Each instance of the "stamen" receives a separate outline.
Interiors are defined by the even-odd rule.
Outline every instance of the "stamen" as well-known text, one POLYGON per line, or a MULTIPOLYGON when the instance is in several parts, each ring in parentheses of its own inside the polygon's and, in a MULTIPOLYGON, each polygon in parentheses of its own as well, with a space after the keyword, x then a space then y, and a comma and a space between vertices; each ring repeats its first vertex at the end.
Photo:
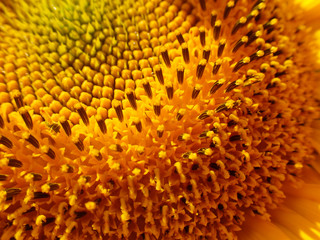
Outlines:
POLYGON ((19 188, 7 188, 6 190, 5 188, 6 194, 6 198, 7 202, 8 200, 12 200, 12 198, 20 193, 21 193, 21 189, 19 188))
POLYGON ((247 36, 243 36, 235 45, 232 51, 234 54, 244 43, 248 42, 248 38, 247 36))
POLYGON ((221 29, 222 22, 220 21, 222 20, 218 20, 215 22, 214 31, 214 39, 217 41, 219 38, 220 33, 221 29))
POLYGON ((204 11, 206 10, 206 2, 205 1, 207 0, 199 0, 200 2, 201 9, 204 11))
POLYGON ((0 181, 6 181, 8 177, 8 175, 0 174, 0 181))
POLYGON ((141 132, 142 130, 142 124, 140 119, 138 118, 134 118, 133 121, 133 126, 134 124, 138 132, 141 132))
POLYGON ((203 120, 213 115, 214 112, 211 110, 206 110, 198 116, 199 121, 200 120, 203 120))
POLYGON ((34 181, 38 181, 42 180, 42 175, 41 175, 37 173, 31 173, 32 177, 33 177, 32 180, 34 181))
POLYGON ((203 52, 202 56, 203 54, 202 58, 206 60, 208 63, 210 55, 211 50, 210 52, 210 47, 209 46, 205 46, 203 50, 203 52))
POLYGON ((220 105, 216 108, 215 112, 217 113, 228 109, 228 108, 225 103, 224 103, 220 105))
POLYGON ((168 99, 172 99, 173 97, 173 95, 174 91, 172 82, 167 82, 166 85, 166 90, 168 99))
POLYGON ((100 116, 101 117, 97 117, 96 120, 102 133, 105 134, 107 132, 106 123, 105 125, 105 120, 100 116))
POLYGON ((228 1, 228 2, 225 9, 223 18, 226 19, 228 16, 231 10, 235 5, 234 1, 228 1))
POLYGON ((231 34, 233 35, 242 27, 247 23, 247 18, 245 17, 241 17, 235 24, 232 30, 231 34))
POLYGON ((161 49, 161 55, 163 59, 164 62, 169 69, 171 66, 170 60, 167 49, 164 47, 162 48, 161 49))
POLYGON ((72 140, 73 142, 77 147, 79 151, 83 151, 84 149, 84 145, 82 140, 76 137, 75 136, 72 140))
POLYGON ((4 121, 2 117, 0 115, 0 128, 3 128, 4 126, 4 121))
POLYGON ((163 135, 164 131, 164 125, 159 125, 157 129, 157 134, 160 139, 163 135))
POLYGON ((217 17, 217 12, 213 10, 211 13, 211 17, 210 22, 212 29, 215 25, 215 24, 217 17))
POLYGON ((60 122, 60 123, 62 126, 64 130, 68 137, 69 136, 71 135, 71 128, 69 124, 68 120, 67 120, 64 118, 62 118, 60 122))
POLYGON ((160 65, 156 65, 155 68, 155 72, 159 82, 161 83, 159 84, 164 84, 164 82, 163 73, 161 68, 160 65))
POLYGON ((192 95, 192 99, 198 98, 197 97, 199 94, 202 88, 202 85, 198 84, 196 84, 193 90, 192 95))
POLYGON ((120 101, 114 99, 113 102, 113 108, 114 108, 118 118, 120 122, 122 122, 124 117, 123 114, 121 103, 120 101))
POLYGON ((190 60, 188 47, 187 43, 184 43, 181 45, 183 58, 185 63, 188 64, 190 60))
POLYGON ((28 128, 28 129, 32 129, 33 127, 33 122, 31 117, 29 113, 26 109, 22 108, 21 109, 20 107, 19 112, 23 119, 25 123, 28 128))
POLYGON ((219 79, 221 80, 217 80, 213 85, 210 90, 210 94, 214 94, 225 82, 227 80, 223 79, 219 79))
POLYGON ((142 81, 143 87, 148 97, 151 99, 152 97, 153 96, 151 87, 149 81, 147 79, 143 79, 143 83, 142 81))
POLYGON ((264 56, 264 51, 262 50, 258 50, 258 51, 250 56, 250 61, 251 61, 255 60, 264 56))
POLYGON ((180 141, 186 141, 191 139, 191 135, 186 133, 184 133, 180 135, 179 134, 178 139, 180 141))
POLYGON ((202 25, 199 29, 199 34, 200 32, 199 36, 200 34, 200 42, 203 47, 205 46, 205 36, 206 38, 205 33, 205 29, 202 25))
POLYGON ((259 37, 262 36, 262 32, 261 31, 257 31, 255 32, 251 31, 246 35, 248 38, 248 40, 246 44, 245 43, 246 48, 248 46, 259 37))
POLYGON ((161 104, 159 100, 156 100, 153 107, 154 108, 154 112, 158 117, 160 115, 161 111, 161 104))
POLYGON ((269 29, 274 27, 274 24, 275 26, 278 22, 278 19, 276 18, 272 18, 272 19, 263 25, 263 27, 265 30, 269 30, 269 29))
POLYGON ((49 193, 39 192, 34 192, 34 199, 37 199, 50 198, 50 194, 49 193))
POLYGON ((22 162, 16 159, 10 158, 8 160, 8 166, 13 167, 19 168, 23 166, 22 162))
POLYGON ((134 92, 131 88, 127 88, 129 89, 126 89, 126 95, 128 100, 130 104, 133 109, 137 110, 136 98, 135 97, 134 92))
POLYGON ((180 121, 182 119, 186 112, 186 109, 179 109, 179 111, 177 113, 176 117, 177 121, 180 121))
POLYGON ((109 149, 117 152, 123 152, 123 147, 122 149, 121 145, 117 144, 111 144, 109 147, 109 149))
POLYGON ((85 211, 76 211, 74 212, 76 216, 75 219, 78 219, 83 217, 88 213, 85 211))
POLYGON ((87 115, 86 111, 82 106, 80 103, 75 106, 75 107, 83 122, 87 127, 89 124, 89 119, 87 115))
POLYGON ((46 155, 48 155, 51 159, 55 159, 55 152, 50 148, 49 147, 46 153, 46 155))
POLYGON ((222 54, 224 50, 226 43, 226 39, 221 39, 219 42, 218 51, 217 56, 220 57, 221 57, 222 54))
POLYGON ((181 32, 177 30, 175 31, 176 37, 180 45, 186 41, 184 39, 181 32))
POLYGON ((198 65, 196 75, 198 79, 202 79, 201 78, 203 75, 207 62, 207 60, 205 59, 201 59, 198 65))
POLYGON ((225 90, 225 92, 229 92, 239 86, 239 84, 238 86, 239 80, 234 80, 236 81, 231 82, 227 87, 225 90))
POLYGON ((241 136, 239 135, 233 135, 229 137, 229 141, 231 142, 236 141, 240 141, 241 140, 241 136))
POLYGON ((216 75, 218 72, 221 66, 222 62, 221 58, 220 60, 219 58, 214 64, 212 72, 213 75, 216 75))
POLYGON ((2 135, 0 135, 0 144, 2 144, 8 148, 11 149, 13 146, 12 142, 6 137, 2 135))
POLYGON ((17 108, 19 109, 24 106, 23 99, 21 93, 17 90, 18 91, 13 93, 14 97, 13 97, 15 101, 17 108))
POLYGON ((233 72, 237 72, 240 68, 249 63, 250 63, 250 58, 248 57, 244 57, 246 58, 241 59, 235 66, 233 70, 233 72))
POLYGON ((40 147, 39 142, 34 136, 26 132, 26 133, 23 134, 24 139, 34 146, 35 148, 39 148, 40 147))
POLYGON ((177 79, 179 84, 183 84, 184 76, 184 69, 185 69, 183 65, 181 63, 179 66, 178 64, 177 71, 177 79))

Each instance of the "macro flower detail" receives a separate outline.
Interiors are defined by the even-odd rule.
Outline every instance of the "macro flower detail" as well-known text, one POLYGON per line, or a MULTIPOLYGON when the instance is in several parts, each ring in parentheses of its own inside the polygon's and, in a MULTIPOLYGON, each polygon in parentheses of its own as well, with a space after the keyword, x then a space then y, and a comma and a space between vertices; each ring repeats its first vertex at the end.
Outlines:
POLYGON ((319 102, 315 96, 317 87, 315 43, 312 32, 297 5, 278 0, 182 1, 143 0, 139 1, 72 0, 58 1, 37 0, 33 1, 4 1, 0 4, 0 239, 233 239, 237 239, 240 230, 257 216, 263 225, 286 197, 285 186, 300 186, 303 170, 314 163, 316 148, 312 128, 315 119, 319 118, 319 102))

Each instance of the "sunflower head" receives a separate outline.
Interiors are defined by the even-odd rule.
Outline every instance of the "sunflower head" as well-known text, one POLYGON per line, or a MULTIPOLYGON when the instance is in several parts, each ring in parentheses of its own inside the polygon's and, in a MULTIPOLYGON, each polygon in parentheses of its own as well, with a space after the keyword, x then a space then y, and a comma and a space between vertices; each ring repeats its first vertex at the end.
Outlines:
POLYGON ((302 168, 313 159, 310 127, 318 109, 314 96, 315 82, 313 40, 295 4, 278 0, 238 1, 158 1, 118 1, 56 1, 38 0, 0 3, 0 202, 0 231, 2 239, 52 238, 69 239, 235 239, 247 215, 257 215, 268 220, 270 209, 275 209, 284 197, 283 184, 297 184, 302 168))

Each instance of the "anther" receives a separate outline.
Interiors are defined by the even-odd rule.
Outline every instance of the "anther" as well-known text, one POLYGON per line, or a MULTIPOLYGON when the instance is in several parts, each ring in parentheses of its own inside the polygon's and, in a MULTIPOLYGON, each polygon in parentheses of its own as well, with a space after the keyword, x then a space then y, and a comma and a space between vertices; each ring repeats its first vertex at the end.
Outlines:
POLYGON ((248 46, 259 37, 262 36, 262 32, 261 31, 257 31, 255 32, 251 31, 246 35, 248 38, 248 40, 245 45, 246 47, 248 46))
POLYGON ((34 199, 37 199, 50 198, 50 194, 49 193, 39 192, 34 192, 34 199))
POLYGON ((215 112, 217 113, 228 109, 227 105, 225 104, 227 103, 224 103, 220 105, 216 108, 215 112))
POLYGON ((217 12, 216 11, 212 11, 211 14, 211 20, 210 18, 211 27, 214 27, 215 25, 215 23, 217 19, 217 12))
POLYGON ((252 61, 264 56, 264 51, 262 50, 258 50, 258 51, 250 56, 250 61, 252 61))
POLYGON ((99 161, 103 160, 102 159, 102 155, 100 151, 98 150, 97 149, 94 155, 95 158, 99 161))
POLYGON ((12 198, 20 193, 21 193, 21 189, 19 188, 7 188, 6 190, 5 188, 6 194, 6 200, 12 200, 12 198))
POLYGON ((202 10, 205 11, 206 9, 206 2, 205 1, 207 0, 200 0, 200 5, 202 10))
POLYGON ((181 32, 177 30, 175 31, 176 37, 180 45, 186 41, 184 39, 181 32))
POLYGON ((240 141, 241 140, 241 136, 239 135, 233 135, 229 137, 229 141, 231 142, 236 141, 240 141))
POLYGON ((186 141, 191 139, 191 135, 186 133, 184 133, 180 135, 179 134, 178 139, 180 141, 186 141))
POLYGON ((152 97, 153 96, 151 87, 149 81, 147 79, 143 79, 142 84, 145 91, 148 97, 151 99, 152 97))
POLYGON ((8 148, 11 149, 13 146, 12 142, 7 137, 0 135, 0 144, 2 144, 8 148))
POLYGON ((163 73, 161 68, 160 65, 156 65, 154 71, 155 69, 155 72, 159 82, 161 83, 159 84, 164 84, 164 82, 163 73))
POLYGON ((154 108, 154 112, 158 117, 160 115, 161 111, 161 105, 159 100, 155 101, 153 108, 154 108))
POLYGON ((55 183, 47 183, 46 185, 48 186, 48 190, 50 191, 54 191, 59 189, 59 184, 55 183))
POLYGON ((214 33, 214 39, 217 41, 219 38, 220 33, 221 29, 222 22, 220 21, 222 20, 218 20, 215 22, 214 31, 213 29, 214 33))
POLYGON ((46 155, 50 157, 51 159, 55 159, 55 152, 49 147, 47 151, 46 150, 46 155))
POLYGON ((203 50, 202 58, 206 60, 207 61, 209 61, 210 54, 211 50, 210 52, 210 47, 209 46, 205 46, 203 50))
POLYGON ((86 110, 82 107, 80 103, 75 106, 75 107, 83 122, 87 127, 89 124, 89 119, 87 115, 86 110))
POLYGON ((141 132, 142 130, 142 124, 140 119, 138 118, 134 118, 132 124, 133 122, 133 124, 136 128, 138 132, 141 132))
POLYGON ((226 43, 226 39, 221 39, 219 42, 218 50, 217 55, 218 57, 222 57, 221 56, 224 50, 226 43))
POLYGON ((60 123, 62 126, 64 130, 68 137, 69 136, 71 135, 71 128, 69 123, 68 120, 64 119, 63 118, 60 122, 60 123))
POLYGON ((218 72, 221 66, 222 62, 221 58, 220 60, 219 58, 214 64, 212 72, 213 75, 216 75, 218 72))
POLYGON ((205 40, 206 35, 205 37, 206 32, 205 34, 205 29, 202 25, 199 29, 200 41, 201 44, 204 48, 205 44, 205 42, 206 38, 205 40))
POLYGON ((130 104, 133 109, 137 110, 136 97, 135 99, 134 91, 132 89, 128 88, 127 90, 126 88, 126 95, 128 100, 130 104))
POLYGON ((157 135, 160 139, 163 135, 164 131, 164 125, 159 125, 157 129, 157 135))
POLYGON ((39 148, 40 147, 39 142, 34 136, 28 133, 27 134, 26 132, 24 137, 26 140, 27 141, 31 144, 36 148, 39 148))
POLYGON ((0 115, 0 128, 3 128, 4 126, 4 121, 2 117, 0 115))
POLYGON ((198 98, 197 97, 199 94, 202 88, 202 85, 198 84, 196 84, 193 90, 192 95, 192 99, 198 98))
POLYGON ((245 17, 241 17, 235 24, 231 32, 232 36, 233 35, 242 27, 247 23, 247 18, 245 17))
POLYGON ((23 166, 22 162, 16 159, 10 158, 8 160, 8 166, 10 167, 14 167, 19 168, 23 166))
POLYGON ((205 59, 201 59, 197 67, 197 70, 196 75, 198 79, 202 79, 201 78, 203 75, 207 62, 207 60, 205 59))
POLYGON ((6 181, 8 177, 8 175, 0 174, 0 181, 6 181))
POLYGON ((107 132, 106 123, 105 125, 105 121, 100 115, 100 117, 98 116, 97 115, 96 120, 100 129, 103 134, 104 134, 107 132))
POLYGON ((248 36, 243 36, 235 45, 232 51, 234 54, 244 43, 248 42, 248 36))
POLYGON ((203 120, 213 115, 214 112, 211 110, 206 110, 198 116, 199 121, 200 120, 203 120))
POLYGON ((171 67, 171 65, 167 49, 164 47, 162 48, 161 49, 161 55, 163 59, 164 62, 169 69, 171 67))
POLYGON ((178 111, 176 116, 176 120, 179 121, 182 119, 186 112, 186 109, 179 109, 179 111, 178 111))
POLYGON ((26 109, 21 108, 20 107, 19 112, 23 119, 26 125, 29 129, 32 129, 33 127, 33 122, 31 117, 29 113, 26 109))
POLYGON ((122 122, 124 117, 123 114, 122 108, 121 106, 121 102, 117 100, 113 100, 113 108, 114 108, 118 118, 120 122, 122 122))
POLYGON ((76 211, 74 212, 76 217, 74 218, 77 219, 84 217, 87 213, 86 211, 85 211, 76 211))
POLYGON ((229 92, 239 86, 237 83, 238 80, 236 80, 232 82, 226 87, 225 92, 229 92))
POLYGON ((120 146, 122 145, 116 144, 111 144, 109 147, 110 150, 118 152, 122 152, 123 150, 124 149, 120 146))
POLYGON ((231 10, 235 5, 234 1, 228 1, 225 9, 223 18, 226 19, 228 16, 231 10))
POLYGON ((14 93, 14 97, 13 97, 14 99, 18 109, 22 107, 23 107, 24 103, 23 105, 23 101, 21 93, 17 90, 18 91, 14 93))
POLYGON ((233 70, 233 72, 237 72, 240 68, 249 63, 250 63, 250 58, 248 57, 244 57, 246 58, 241 59, 235 66, 233 70))
POLYGON ((183 65, 181 63, 179 66, 178 64, 177 71, 177 79, 179 84, 183 84, 184 76, 184 69, 185 69, 183 65))
POLYGON ((217 80, 213 85, 210 90, 210 94, 214 94, 225 82, 227 80, 223 79, 219 79, 221 80, 217 80))
POLYGON ((42 175, 37 173, 31 173, 32 177, 33 182, 34 181, 38 181, 42 180, 42 175))
POLYGON ((167 82, 166 85, 166 90, 168 99, 172 99, 173 97, 173 95, 174 91, 172 82, 167 82))
POLYGON ((183 58, 185 63, 188 64, 190 60, 189 52, 187 43, 184 43, 181 45, 183 58))
POLYGON ((72 140, 77 147, 79 151, 83 151, 84 149, 84 145, 82 140, 76 137, 72 139, 72 140))

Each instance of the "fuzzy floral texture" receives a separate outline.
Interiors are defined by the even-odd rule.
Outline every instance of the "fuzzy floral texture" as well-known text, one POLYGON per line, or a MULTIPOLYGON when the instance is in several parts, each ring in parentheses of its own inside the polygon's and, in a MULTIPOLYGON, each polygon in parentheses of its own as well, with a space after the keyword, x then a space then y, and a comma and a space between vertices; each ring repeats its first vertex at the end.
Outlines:
POLYGON ((315 97, 316 79, 315 75, 316 63, 315 45, 311 31, 305 23, 303 11, 291 1, 213 0, 167 0, 77 1, 41 0, 29 1, 0 1, 0 239, 235 239, 242 226, 255 223, 252 216, 259 216, 258 224, 270 218, 270 214, 285 199, 284 186, 294 186, 301 182, 301 171, 315 159, 311 127, 319 109, 315 97))

